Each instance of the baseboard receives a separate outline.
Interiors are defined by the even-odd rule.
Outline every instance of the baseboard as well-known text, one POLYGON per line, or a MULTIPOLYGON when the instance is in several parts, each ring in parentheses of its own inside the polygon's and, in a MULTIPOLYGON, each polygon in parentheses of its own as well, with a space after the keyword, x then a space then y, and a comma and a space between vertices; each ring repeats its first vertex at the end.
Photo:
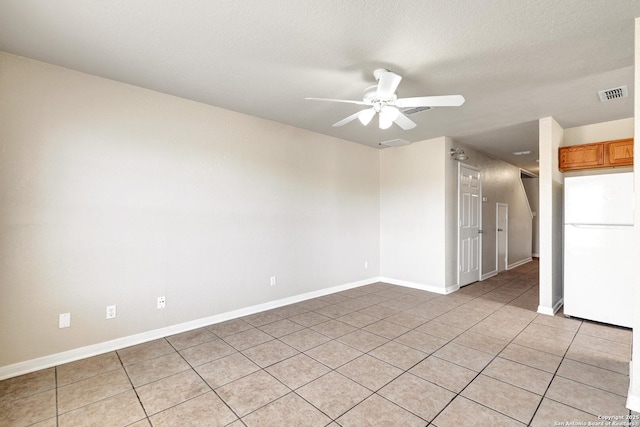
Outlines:
POLYGON ((629 392, 627 397, 626 404, 626 408, 636 412, 640 412, 640 395, 634 395, 629 392))
POLYGON ((537 311, 538 313, 547 315, 554 316, 557 311, 563 306, 563 298, 560 299, 560 300, 556 302, 553 307, 538 306, 538 310, 537 311))
POLYGON ((629 363, 629 374, 630 378, 629 387, 626 403, 626 407, 631 410, 636 412, 640 412, 640 396, 634 393, 635 390, 633 386, 634 382, 633 371, 633 363, 631 360, 629 363))
POLYGON ((426 291, 441 294, 448 294, 453 292, 459 289, 459 285, 453 285, 445 287, 441 287, 402 280, 385 277, 379 277, 379 281, 395 285, 403 286, 407 287, 426 291))
POLYGON ((381 278, 375 277, 306 293, 219 314, 150 331, 83 347, 34 359, 0 367, 0 380, 6 379, 90 357, 136 345, 229 320, 253 314, 291 304, 378 282, 381 278))
POLYGON ((532 257, 529 257, 524 259, 508 265, 507 268, 507 270, 509 270, 520 266, 532 261, 533 260, 532 257))
POLYGON ((493 270, 493 271, 483 274, 482 275, 480 281, 485 280, 491 277, 498 275, 498 271, 497 270, 493 270))
POLYGON ((540 255, 537 253, 533 253, 532 256, 532 258, 540 258, 540 255))

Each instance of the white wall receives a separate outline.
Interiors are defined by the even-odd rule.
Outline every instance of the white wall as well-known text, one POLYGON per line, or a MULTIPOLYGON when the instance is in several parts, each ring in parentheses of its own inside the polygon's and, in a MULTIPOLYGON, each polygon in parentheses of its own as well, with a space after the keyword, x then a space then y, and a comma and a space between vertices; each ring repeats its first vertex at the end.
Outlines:
MULTIPOLYGON (((7 365, 268 302, 379 276, 379 150, 264 120, 6 54, 0 53, 0 324, 0 367, 7 365), (71 312, 71 328, 58 329, 58 313, 71 312), (117 304, 118 318, 105 321, 105 306, 117 304), (156 310, 157 296, 166 296, 167 309, 156 310), (271 287, 268 279, 275 274, 278 285, 271 287)), ((427 249, 426 259, 440 250, 427 249)))
POLYGON ((447 281, 447 257, 443 249, 446 245, 446 224, 445 211, 447 187, 445 169, 447 138, 441 137, 404 146, 384 149, 380 153, 380 270, 382 277, 389 282, 414 286, 442 293, 447 292, 447 286, 454 284, 447 281))
POLYGON ((623 119, 564 129, 562 146, 569 146, 604 141, 621 139, 632 138, 634 134, 634 117, 623 119))
MULTIPOLYGON (((632 360, 630 364, 630 383, 627 400, 627 407, 637 412, 640 412, 640 310, 635 309, 633 320, 633 333, 632 360)), ((640 135, 640 17, 635 19, 635 71, 634 126, 636 135, 640 135)), ((634 234, 635 260, 640 259, 640 209, 639 205, 640 195, 640 173, 634 173, 635 185, 635 203, 634 234)), ((635 266, 633 304, 634 307, 640 307, 640 263, 636 263, 635 266)), ((634 165, 640 164, 640 150, 636 149, 634 140, 634 165)))
POLYGON ((563 136, 563 130, 553 118, 549 117, 539 120, 539 149, 540 157, 539 162, 540 168, 539 183, 540 187, 539 200, 540 256, 540 292, 538 312, 545 314, 552 315, 561 307, 563 295, 563 246, 562 212, 563 178, 558 169, 558 147, 562 144, 563 136))

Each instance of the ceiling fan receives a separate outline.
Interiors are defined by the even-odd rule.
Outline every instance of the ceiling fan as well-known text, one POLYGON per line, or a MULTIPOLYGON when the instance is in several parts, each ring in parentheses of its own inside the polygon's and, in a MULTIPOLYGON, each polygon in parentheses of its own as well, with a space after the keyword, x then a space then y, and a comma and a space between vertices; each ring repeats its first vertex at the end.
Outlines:
POLYGON ((388 129, 394 123, 404 130, 411 130, 417 125, 398 109, 401 108, 459 106, 465 102, 463 95, 430 96, 403 98, 398 98, 395 92, 402 78, 401 76, 386 69, 376 69, 373 74, 378 84, 365 89, 362 101, 322 98, 304 98, 308 100, 348 103, 371 107, 359 111, 333 124, 333 128, 342 126, 358 118, 363 125, 368 125, 377 112, 379 116, 379 129, 388 129))

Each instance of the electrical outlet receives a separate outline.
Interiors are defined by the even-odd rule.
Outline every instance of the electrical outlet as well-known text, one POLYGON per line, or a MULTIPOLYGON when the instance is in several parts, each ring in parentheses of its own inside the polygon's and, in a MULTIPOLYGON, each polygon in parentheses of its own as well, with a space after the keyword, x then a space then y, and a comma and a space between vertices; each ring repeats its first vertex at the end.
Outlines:
POLYGON ((116 305, 111 305, 106 307, 106 319, 111 319, 116 318, 117 312, 117 310, 116 305))
POLYGON ((64 313, 59 315, 59 328, 65 328, 70 327, 70 313, 64 313))
POLYGON ((270 281, 270 286, 272 286, 276 285, 276 276, 271 276, 270 281))
POLYGON ((162 296, 157 298, 157 308, 160 309, 164 309, 166 305, 165 298, 166 297, 162 296))

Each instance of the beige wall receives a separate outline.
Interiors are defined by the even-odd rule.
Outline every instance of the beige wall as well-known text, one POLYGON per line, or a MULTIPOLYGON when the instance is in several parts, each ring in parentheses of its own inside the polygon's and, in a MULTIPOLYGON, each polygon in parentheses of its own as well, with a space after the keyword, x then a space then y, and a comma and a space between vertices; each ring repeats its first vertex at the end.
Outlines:
POLYGON ((576 145, 602 141, 632 138, 634 134, 634 117, 623 119, 564 129, 563 136, 562 146, 576 145))
POLYGON ((255 305, 379 276, 379 150, 34 61, 0 52, 0 320, 0 367, 15 363, 255 305), (58 329, 58 313, 71 312, 71 328, 58 329), (105 306, 117 304, 118 318, 105 321, 105 306), (166 310, 156 310, 156 297, 166 296, 166 310), (270 276, 277 276, 277 286, 270 287, 270 276))
POLYGON ((445 292, 447 287, 455 283, 447 282, 445 247, 446 243, 445 222, 446 179, 445 172, 445 153, 447 138, 441 137, 404 146, 384 149, 380 153, 380 220, 381 276, 395 283, 418 286, 438 292, 445 292))

